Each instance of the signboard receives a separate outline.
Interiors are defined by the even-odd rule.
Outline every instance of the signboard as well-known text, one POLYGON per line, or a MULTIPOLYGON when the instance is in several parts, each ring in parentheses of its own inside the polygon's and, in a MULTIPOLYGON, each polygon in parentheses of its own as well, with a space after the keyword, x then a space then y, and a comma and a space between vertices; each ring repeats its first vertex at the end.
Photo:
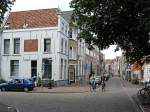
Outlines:
POLYGON ((85 71, 88 69, 88 64, 84 64, 83 67, 85 71))
POLYGON ((131 71, 131 64, 127 64, 126 62, 125 67, 126 71, 131 71))

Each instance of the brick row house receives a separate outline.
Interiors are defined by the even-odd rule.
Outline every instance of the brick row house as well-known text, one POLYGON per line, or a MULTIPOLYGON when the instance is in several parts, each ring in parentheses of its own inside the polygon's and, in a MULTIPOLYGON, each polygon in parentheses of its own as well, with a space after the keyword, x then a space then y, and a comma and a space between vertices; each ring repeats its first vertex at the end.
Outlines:
MULTIPOLYGON (((86 58, 87 55, 91 55, 86 53, 87 48, 83 39, 78 40, 77 38, 78 32, 78 28, 71 24, 71 17, 72 11, 67 11, 63 12, 57 8, 48 9, 32 10, 27 11, 11 12, 5 25, 4 29, 2 33, 1 44, 1 77, 6 80, 16 77, 21 77, 26 78, 39 77, 43 80, 48 80, 50 79, 56 81, 57 85, 64 85, 68 83, 74 83, 83 78, 84 77, 88 76, 89 73, 87 72, 90 67, 84 67, 88 64, 86 58)), ((90 52, 93 53, 92 57, 100 55, 96 52, 97 55, 94 55, 95 50, 90 52)), ((94 61, 97 62, 98 58, 94 57, 94 61)))

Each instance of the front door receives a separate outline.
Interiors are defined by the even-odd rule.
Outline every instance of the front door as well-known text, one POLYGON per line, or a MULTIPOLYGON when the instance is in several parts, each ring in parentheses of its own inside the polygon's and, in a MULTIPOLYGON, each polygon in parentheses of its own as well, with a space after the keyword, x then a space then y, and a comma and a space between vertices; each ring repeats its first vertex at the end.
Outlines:
POLYGON ((36 78, 37 76, 37 61, 36 60, 32 60, 31 63, 31 78, 36 78))
POLYGON ((70 83, 75 83, 75 69, 74 68, 70 68, 69 71, 69 79, 70 83))

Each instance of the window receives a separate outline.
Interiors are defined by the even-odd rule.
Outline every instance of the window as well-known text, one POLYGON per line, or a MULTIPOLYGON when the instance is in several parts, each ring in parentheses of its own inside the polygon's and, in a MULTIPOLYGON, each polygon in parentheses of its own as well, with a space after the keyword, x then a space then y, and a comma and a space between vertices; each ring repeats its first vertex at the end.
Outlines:
POLYGON ((70 38, 72 38, 72 29, 70 28, 68 32, 69 39, 70 38))
POLYGON ((66 70, 67 72, 67 60, 65 60, 64 65, 64 79, 66 79, 67 74, 66 70))
POLYGON ((46 52, 50 53, 51 49, 51 40, 49 39, 44 39, 44 52, 46 52))
POLYGON ((11 76, 18 76, 19 74, 19 60, 11 60, 10 67, 11 65, 11 76))
POLYGON ((70 47, 69 52, 69 58, 73 59, 71 58, 73 58, 73 51, 72 47, 70 47))
POLYGON ((10 39, 5 39, 4 42, 4 54, 10 54, 10 39))
POLYGON ((52 77, 52 60, 43 59, 43 65, 44 69, 43 67, 44 71, 43 78, 47 79, 51 79, 52 77))
POLYGON ((15 39, 14 40, 14 54, 19 54, 20 52, 20 40, 21 39, 17 38, 15 39))
POLYGON ((61 67, 60 72, 60 79, 62 79, 63 73, 63 59, 61 59, 60 69, 61 67))
POLYGON ((62 22, 61 25, 61 31, 64 32, 64 22, 62 22))
POLYGON ((67 35, 68 28, 66 24, 65 29, 65 34, 67 35))
POLYGON ((61 51, 63 54, 63 44, 64 46, 63 37, 61 40, 61 51))
POLYGON ((67 55, 67 47, 68 49, 67 44, 67 40, 65 40, 65 52, 67 55))

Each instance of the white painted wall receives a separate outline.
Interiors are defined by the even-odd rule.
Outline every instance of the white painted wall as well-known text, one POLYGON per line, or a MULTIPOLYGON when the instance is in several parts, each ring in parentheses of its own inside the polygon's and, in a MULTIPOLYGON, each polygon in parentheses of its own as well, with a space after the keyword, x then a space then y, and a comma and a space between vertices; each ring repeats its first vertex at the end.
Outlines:
MULTIPOLYGON (((68 41, 67 34, 65 31, 61 31, 61 22, 63 21, 65 26, 67 26, 67 33, 69 24, 62 18, 59 15, 58 23, 58 27, 39 28, 25 29, 8 30, 4 30, 2 36, 2 42, 1 46, 2 54, 2 64, 1 66, 2 70, 1 72, 2 76, 5 80, 9 80, 10 76, 10 60, 19 60, 19 77, 31 78, 31 60, 37 60, 37 73, 40 73, 41 76, 42 72, 41 74, 42 59, 45 58, 52 58, 52 79, 57 80, 63 80, 67 80, 68 76, 68 51, 68 41), (38 52, 24 52, 24 40, 27 39, 38 39, 38 52), (66 79, 64 79, 64 76, 63 77, 63 79, 60 79, 60 63, 61 57, 63 60, 67 60, 66 70, 66 79), (18 55, 13 54, 13 39, 15 38, 20 38, 20 54, 18 55), (51 53, 44 53, 44 38, 50 38, 51 40, 51 53), (4 55, 4 39, 10 39, 10 54, 8 55, 4 55), (63 40, 67 42, 67 48, 66 48, 64 43, 63 47, 63 52, 61 52, 61 40, 63 37, 63 40)), ((64 71, 65 68, 63 66, 63 70, 64 71)), ((63 74, 64 75, 65 73, 63 71, 63 74)))

